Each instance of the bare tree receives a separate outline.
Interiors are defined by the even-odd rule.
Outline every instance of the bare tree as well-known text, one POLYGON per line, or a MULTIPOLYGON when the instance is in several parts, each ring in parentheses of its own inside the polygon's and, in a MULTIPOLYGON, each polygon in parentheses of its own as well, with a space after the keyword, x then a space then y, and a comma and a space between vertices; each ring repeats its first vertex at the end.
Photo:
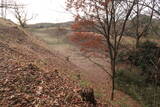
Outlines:
POLYGON ((4 14, 4 0, 1 0, 1 15, 3 18, 4 14))
POLYGON ((13 1, 7 0, 1 0, 0 4, 1 12, 1 17, 6 18, 7 14, 7 10, 9 9, 13 9, 14 6, 13 1))
MULTIPOLYGON (((160 0, 154 0, 155 6, 153 7, 148 3, 141 4, 140 2, 140 6, 141 5, 151 9, 154 11, 154 15, 160 16, 160 0)), ((158 18, 159 18, 159 17, 158 16, 158 18)))
POLYGON ((20 26, 24 28, 27 24, 27 22, 33 19, 33 15, 30 17, 29 17, 25 7, 24 4, 23 6, 22 4, 20 8, 19 6, 16 2, 14 6, 14 10, 13 14, 17 20, 19 22, 20 26))
MULTIPOLYGON (((160 19, 160 1, 158 0, 148 0, 148 2, 139 2, 139 6, 142 7, 143 7, 147 8, 153 12, 152 18, 155 18, 153 19, 159 21, 160 19), (154 4, 154 6, 152 5, 150 4, 154 4)), ((154 26, 159 23, 154 24, 156 23, 152 22, 151 23, 148 19, 148 23, 149 22, 147 26, 149 26, 149 30, 151 27, 151 31, 157 35, 159 36, 160 34, 159 33, 159 29, 158 31, 159 27, 160 26, 154 26)), ((147 12, 142 12, 145 13, 147 12)))
POLYGON ((150 7, 151 6, 146 5, 151 8, 152 10, 153 8, 154 13, 155 22, 152 24, 152 32, 158 37, 160 37, 160 25, 159 27, 160 19, 160 1, 158 0, 156 0, 155 7, 155 8, 150 7))
MULTIPOLYGON (((153 105, 154 107, 158 107, 159 103, 158 105, 158 96, 159 98, 158 90, 158 86, 160 78, 160 49, 159 47, 156 51, 156 55, 155 53, 154 58, 156 60, 151 60, 152 63, 154 68, 153 71, 152 76, 153 74, 153 84, 154 90, 153 95, 154 93, 153 97, 154 95, 153 102, 154 102, 153 105)), ((157 23, 153 23, 152 27, 152 31, 158 36, 160 37, 159 31, 160 27, 159 28, 160 14, 160 0, 155 0, 154 5, 154 7, 150 7, 152 6, 146 4, 145 6, 148 7, 153 10, 153 17, 155 18, 156 22, 157 23), (156 29, 153 28, 156 27, 156 29)))
MULTIPOLYGON (((136 8, 134 9, 136 17, 135 15, 135 17, 132 21, 133 25, 135 29, 136 30, 132 30, 137 33, 135 35, 136 37, 136 48, 139 47, 139 43, 141 38, 147 35, 149 28, 152 28, 149 26, 151 26, 153 15, 153 9, 148 8, 145 6, 146 2, 146 0, 137 0, 136 3, 136 8)), ((148 1, 148 5, 150 5, 150 7, 154 8, 155 4, 155 0, 151 0, 153 1, 148 1)))

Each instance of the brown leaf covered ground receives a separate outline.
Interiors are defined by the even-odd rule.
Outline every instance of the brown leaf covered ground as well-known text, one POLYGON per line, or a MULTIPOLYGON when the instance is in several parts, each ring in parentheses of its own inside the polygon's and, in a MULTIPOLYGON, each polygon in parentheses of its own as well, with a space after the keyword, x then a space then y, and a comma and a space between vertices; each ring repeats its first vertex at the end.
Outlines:
MULTIPOLYGON (((81 107, 92 106, 82 101, 82 100, 75 90, 80 88, 79 87, 76 82, 71 80, 67 74, 67 71, 77 71, 80 69, 76 69, 76 66, 68 62, 56 52, 51 52, 44 43, 34 38, 23 30, 11 22, 0 19, 0 23, 2 23, 0 27, 0 106, 3 107, 49 107, 53 106, 64 107, 62 106, 69 107, 77 107, 77 106, 81 107)), ((96 106, 102 106, 101 104, 96 106)))

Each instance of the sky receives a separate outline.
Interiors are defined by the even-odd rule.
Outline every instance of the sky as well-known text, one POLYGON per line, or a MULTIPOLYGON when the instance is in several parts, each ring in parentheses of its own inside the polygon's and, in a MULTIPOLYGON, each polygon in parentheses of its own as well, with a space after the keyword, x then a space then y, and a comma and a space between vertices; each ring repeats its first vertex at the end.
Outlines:
MULTIPOLYGON (((32 24, 37 23, 48 23, 46 22, 55 23, 71 21, 73 20, 73 16, 68 12, 65 9, 65 0, 17 0, 21 3, 25 4, 27 9, 28 15, 30 18, 33 14, 34 17, 35 18, 28 22, 28 23, 32 24)), ((11 12, 7 18, 12 19, 10 20, 16 21, 12 15, 11 12)))

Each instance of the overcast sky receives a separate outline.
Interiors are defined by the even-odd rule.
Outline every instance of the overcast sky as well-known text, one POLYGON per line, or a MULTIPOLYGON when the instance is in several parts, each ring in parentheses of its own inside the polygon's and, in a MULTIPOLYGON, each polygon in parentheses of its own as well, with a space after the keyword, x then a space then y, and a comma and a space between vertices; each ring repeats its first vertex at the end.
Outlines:
MULTIPOLYGON (((37 18, 35 18, 31 21, 28 23, 33 23, 50 22, 56 23, 59 22, 64 22, 73 20, 73 18, 71 14, 69 12, 65 11, 65 0, 18 0, 18 1, 27 5, 26 7, 27 7, 28 12, 31 17, 32 14, 37 16, 35 17, 37 18)), ((10 19, 14 20, 12 16, 10 16, 12 15, 8 16, 8 18, 12 18, 10 19)))

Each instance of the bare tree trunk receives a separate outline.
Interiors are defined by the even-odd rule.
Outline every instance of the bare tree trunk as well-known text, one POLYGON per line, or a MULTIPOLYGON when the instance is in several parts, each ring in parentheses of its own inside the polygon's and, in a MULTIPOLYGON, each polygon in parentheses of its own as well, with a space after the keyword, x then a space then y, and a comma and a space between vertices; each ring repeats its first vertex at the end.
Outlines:
POLYGON ((138 48, 140 44, 140 37, 137 37, 136 40, 136 48, 138 48))
POLYGON ((114 99, 114 95, 115 85, 115 74, 116 70, 115 61, 116 60, 111 61, 111 65, 112 75, 112 84, 111 97, 111 101, 115 100, 114 99))
MULTIPOLYGON (((159 66, 160 62, 160 56, 157 57, 159 57, 156 64, 155 65, 155 69, 156 67, 154 74, 154 96, 153 101, 154 99, 153 103, 154 101, 153 105, 154 107, 158 107, 157 102, 157 95, 158 91, 157 93, 158 89, 158 79, 159 81, 158 74, 159 69, 160 70, 159 66)), ((160 53, 160 50, 158 50, 158 53, 160 53)))
POLYGON ((154 107, 157 107, 157 70, 155 75, 154 73, 155 76, 153 77, 155 78, 154 83, 154 100, 153 98, 154 101, 154 105, 153 103, 154 107))
POLYGON ((5 1, 1 0, 1 17, 4 17, 4 9, 3 11, 4 6, 4 2, 5 1))

